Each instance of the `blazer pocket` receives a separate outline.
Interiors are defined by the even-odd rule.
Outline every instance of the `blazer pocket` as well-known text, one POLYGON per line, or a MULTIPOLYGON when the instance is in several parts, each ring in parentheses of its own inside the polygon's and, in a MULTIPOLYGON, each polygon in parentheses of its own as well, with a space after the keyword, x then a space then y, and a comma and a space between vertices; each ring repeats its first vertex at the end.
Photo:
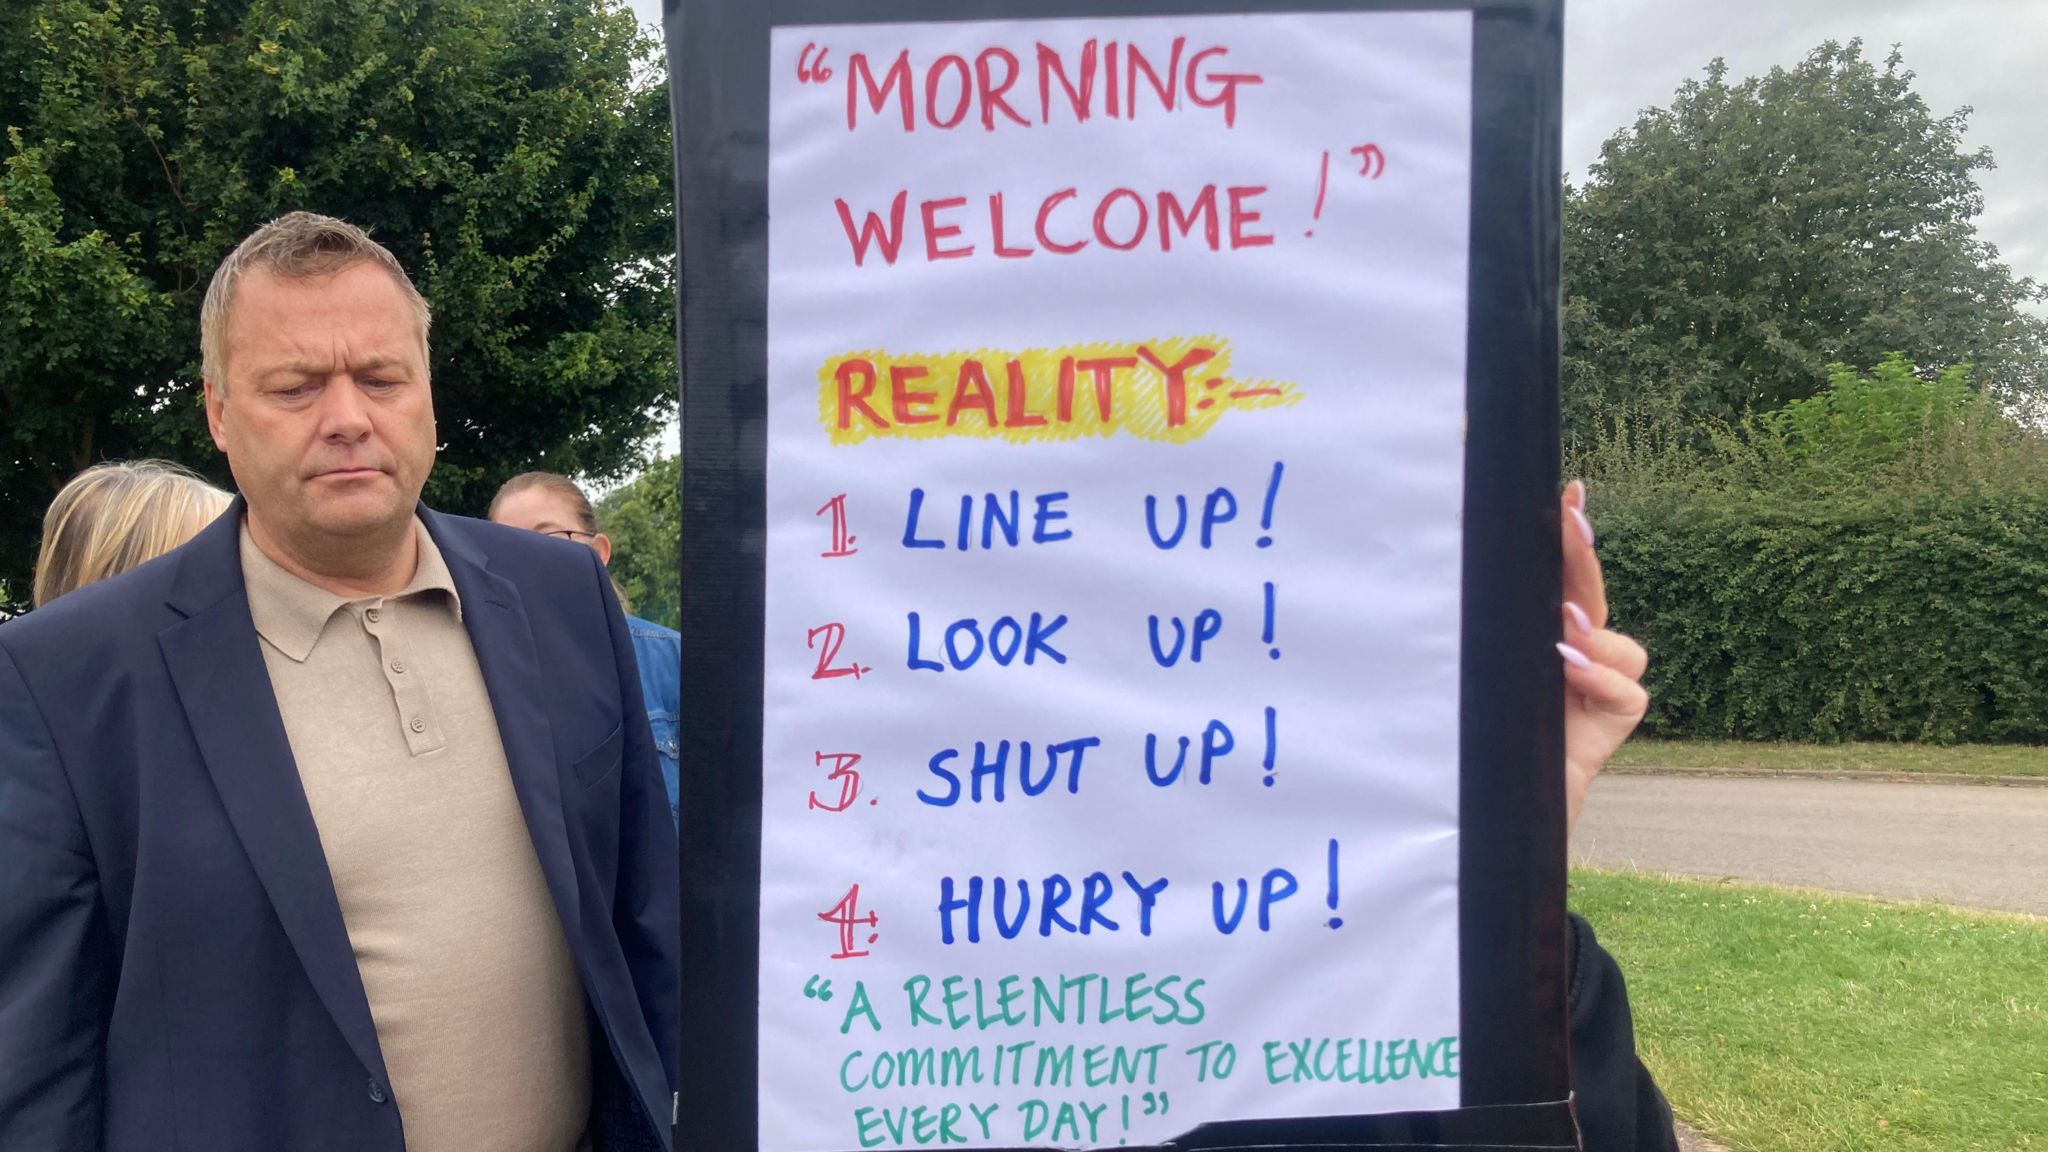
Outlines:
POLYGON ((617 771, 622 760, 624 726, 622 722, 590 752, 578 759, 573 766, 573 773, 580 787, 588 789, 617 771))

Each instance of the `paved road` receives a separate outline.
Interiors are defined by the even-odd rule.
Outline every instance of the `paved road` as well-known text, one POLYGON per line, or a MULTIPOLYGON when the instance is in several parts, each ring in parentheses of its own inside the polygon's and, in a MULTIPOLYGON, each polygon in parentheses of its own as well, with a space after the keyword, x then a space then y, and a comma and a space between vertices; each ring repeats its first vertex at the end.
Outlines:
POLYGON ((2048 788, 1757 778, 1686 778, 1645 775, 1607 775, 1596 782, 1572 843, 1572 857, 1577 862, 1718 878, 1731 877, 1897 899, 1931 899, 1954 904, 2048 915, 2048 788))

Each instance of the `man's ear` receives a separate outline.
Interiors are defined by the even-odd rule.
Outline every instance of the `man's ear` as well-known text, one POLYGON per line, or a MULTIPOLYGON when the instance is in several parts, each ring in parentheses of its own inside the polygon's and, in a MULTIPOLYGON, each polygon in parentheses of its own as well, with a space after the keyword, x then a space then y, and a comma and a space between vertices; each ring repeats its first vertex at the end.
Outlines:
POLYGON ((223 424, 224 388, 209 378, 203 381, 204 403, 210 434, 218 450, 227 455, 229 450, 223 424))
POLYGON ((593 539, 591 543, 603 563, 608 567, 612 554, 612 543, 605 534, 599 533, 593 539))

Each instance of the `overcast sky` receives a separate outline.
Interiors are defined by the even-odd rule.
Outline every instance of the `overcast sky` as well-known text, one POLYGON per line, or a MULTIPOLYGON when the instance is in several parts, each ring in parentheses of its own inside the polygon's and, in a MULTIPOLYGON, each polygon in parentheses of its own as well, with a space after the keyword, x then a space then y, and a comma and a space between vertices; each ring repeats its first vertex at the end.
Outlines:
MULTIPOLYGON (((2048 282, 2048 129, 2041 118, 2048 107, 2048 71, 2038 60, 2048 41, 2048 0, 1719 0, 1711 4, 1664 0, 1567 0, 1564 157, 1568 170, 1581 175, 1605 139, 1647 106, 1666 105, 1682 80, 1698 76, 1715 55, 1727 58, 1733 79, 1793 63, 1824 40, 1862 37, 1868 56, 1881 61, 1893 42, 1901 45, 1906 65, 1916 73, 1915 89, 1939 116, 1968 104, 1974 108, 1965 145, 1991 147, 1999 168, 1978 175, 1986 197, 1979 229, 2016 273, 2048 282)), ((661 0, 630 0, 645 22, 659 26, 661 0)))

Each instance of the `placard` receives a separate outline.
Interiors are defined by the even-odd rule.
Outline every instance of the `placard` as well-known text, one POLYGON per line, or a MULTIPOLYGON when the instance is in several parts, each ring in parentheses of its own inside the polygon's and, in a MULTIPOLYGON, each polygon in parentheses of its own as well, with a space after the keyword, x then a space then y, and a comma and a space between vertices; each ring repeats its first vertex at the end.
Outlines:
MULTIPOLYGON (((678 94, 685 269, 685 691, 698 708, 735 711, 685 744, 685 1094, 678 1116, 681 1146, 827 1152, 849 1148, 1143 1146, 1228 1130, 1233 1141, 1304 1142, 1305 1117, 1425 1116, 1562 1099, 1558 918, 1553 375, 1502 371, 1543 362, 1542 235, 1500 229, 1481 215, 1501 196, 1481 166, 1501 140, 1540 161, 1543 148, 1487 129, 1503 42, 1540 57, 1540 39, 1465 7, 936 19, 922 6, 894 6, 853 24, 839 5, 773 11, 760 25, 701 12, 701 34, 759 55, 709 110, 678 94), (714 248, 691 247, 692 181, 724 185, 714 248), (759 148, 763 182, 740 191, 725 155, 708 166, 692 146, 759 148), (706 312, 741 318, 757 307, 755 333, 705 333, 706 312), (732 116, 731 88, 759 100, 760 136, 732 116), (714 369, 698 336, 741 345, 714 369), (1474 575, 1479 558, 1511 556, 1522 568, 1474 575), (724 139, 691 134, 724 115, 724 139)), ((1314 1139, 1367 1146, 1400 1125, 1313 1127, 1314 1139)))

